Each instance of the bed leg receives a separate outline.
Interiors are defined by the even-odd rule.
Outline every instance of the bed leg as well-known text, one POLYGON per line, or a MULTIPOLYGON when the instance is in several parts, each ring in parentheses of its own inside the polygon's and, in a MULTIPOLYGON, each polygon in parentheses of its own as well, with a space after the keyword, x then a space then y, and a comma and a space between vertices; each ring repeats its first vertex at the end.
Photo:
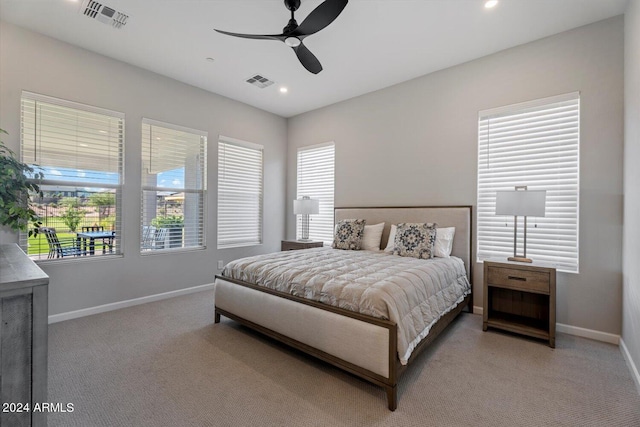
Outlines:
POLYGON ((397 408, 397 385, 393 385, 395 386, 387 386, 385 387, 387 395, 388 407, 390 411, 395 411, 397 408))
POLYGON ((214 318, 214 322, 215 324, 220 323, 221 317, 220 313, 216 310, 215 313, 214 318))

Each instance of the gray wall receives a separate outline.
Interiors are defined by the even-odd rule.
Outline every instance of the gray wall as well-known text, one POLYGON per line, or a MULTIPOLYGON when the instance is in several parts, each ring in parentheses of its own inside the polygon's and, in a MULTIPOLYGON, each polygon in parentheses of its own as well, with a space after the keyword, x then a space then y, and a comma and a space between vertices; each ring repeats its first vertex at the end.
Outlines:
POLYGON ((629 3, 625 18, 625 132, 624 155, 624 186, 625 190, 624 209, 623 272, 623 315, 622 338, 637 368, 640 369, 640 192, 640 126, 640 0, 633 0, 629 3))
MULTIPOLYGON (((0 126, 11 134, 4 139, 14 151, 19 151, 20 111, 21 90, 25 90, 122 112, 126 114, 125 169, 123 232, 124 257, 99 260, 42 263, 41 267, 50 275, 50 314, 55 314, 211 283, 216 272, 216 261, 279 250, 280 240, 285 232, 285 218, 286 119, 246 105, 17 27, 2 21, 0 25, 0 126), (141 256, 139 248, 140 225, 141 121, 143 117, 207 131, 209 135, 208 159, 207 250, 147 256, 141 256), (220 251, 216 250, 217 160, 217 139, 219 134, 264 145, 264 245, 220 251)), ((17 235, 0 231, 0 243, 17 242, 17 235)))
MULTIPOLYGON (((615 334, 621 333, 622 179, 623 119, 623 18, 616 17, 511 49, 289 119, 288 142, 287 201, 295 197, 296 149, 301 146, 333 140, 336 144, 336 206, 476 205, 477 119, 479 110, 575 91, 581 92, 580 274, 558 274, 558 322, 579 327, 615 334)), ((477 264, 474 271, 475 306, 481 306, 482 264, 477 264)), ((295 219, 287 209, 287 236, 295 237, 295 219)))

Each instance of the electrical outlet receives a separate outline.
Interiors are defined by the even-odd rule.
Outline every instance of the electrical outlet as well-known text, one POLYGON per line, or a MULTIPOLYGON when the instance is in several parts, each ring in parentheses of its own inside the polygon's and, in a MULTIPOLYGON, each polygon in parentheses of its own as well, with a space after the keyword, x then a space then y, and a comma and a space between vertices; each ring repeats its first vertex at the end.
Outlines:
POLYGON ((218 264, 217 266, 219 270, 222 270, 224 266, 223 260, 218 260, 218 264))

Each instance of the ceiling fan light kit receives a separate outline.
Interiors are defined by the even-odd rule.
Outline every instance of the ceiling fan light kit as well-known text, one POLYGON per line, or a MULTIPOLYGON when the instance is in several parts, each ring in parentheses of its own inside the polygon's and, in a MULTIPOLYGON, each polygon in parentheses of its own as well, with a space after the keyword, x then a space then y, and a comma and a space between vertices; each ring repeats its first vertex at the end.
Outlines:
POLYGON ((300 39, 299 39, 296 37, 289 37, 284 41, 286 45, 292 47, 296 47, 300 45, 301 43, 300 39))
POLYGON ((296 10, 300 7, 301 0, 284 0, 285 7, 291 11, 291 18, 283 29, 283 34, 266 35, 246 34, 233 33, 216 29, 219 33, 231 36, 243 38, 266 40, 278 40, 283 42, 288 46, 292 48, 302 65, 310 72, 316 74, 322 71, 322 66, 319 61, 303 43, 303 39, 310 35, 314 34, 331 24, 340 14, 347 5, 348 0, 326 0, 313 10, 299 26, 294 16, 296 10))

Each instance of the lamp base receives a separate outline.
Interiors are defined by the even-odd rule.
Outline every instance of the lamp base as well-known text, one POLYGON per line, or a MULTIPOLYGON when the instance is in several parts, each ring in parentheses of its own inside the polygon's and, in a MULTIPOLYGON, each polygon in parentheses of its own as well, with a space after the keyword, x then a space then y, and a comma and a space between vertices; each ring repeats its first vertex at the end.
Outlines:
POLYGON ((527 258, 518 256, 513 256, 515 257, 510 257, 506 258, 510 261, 521 262, 527 263, 531 263, 533 262, 532 259, 527 258))
POLYGON ((306 239, 297 239, 297 241, 302 242, 310 242, 314 240, 308 238, 306 239))

